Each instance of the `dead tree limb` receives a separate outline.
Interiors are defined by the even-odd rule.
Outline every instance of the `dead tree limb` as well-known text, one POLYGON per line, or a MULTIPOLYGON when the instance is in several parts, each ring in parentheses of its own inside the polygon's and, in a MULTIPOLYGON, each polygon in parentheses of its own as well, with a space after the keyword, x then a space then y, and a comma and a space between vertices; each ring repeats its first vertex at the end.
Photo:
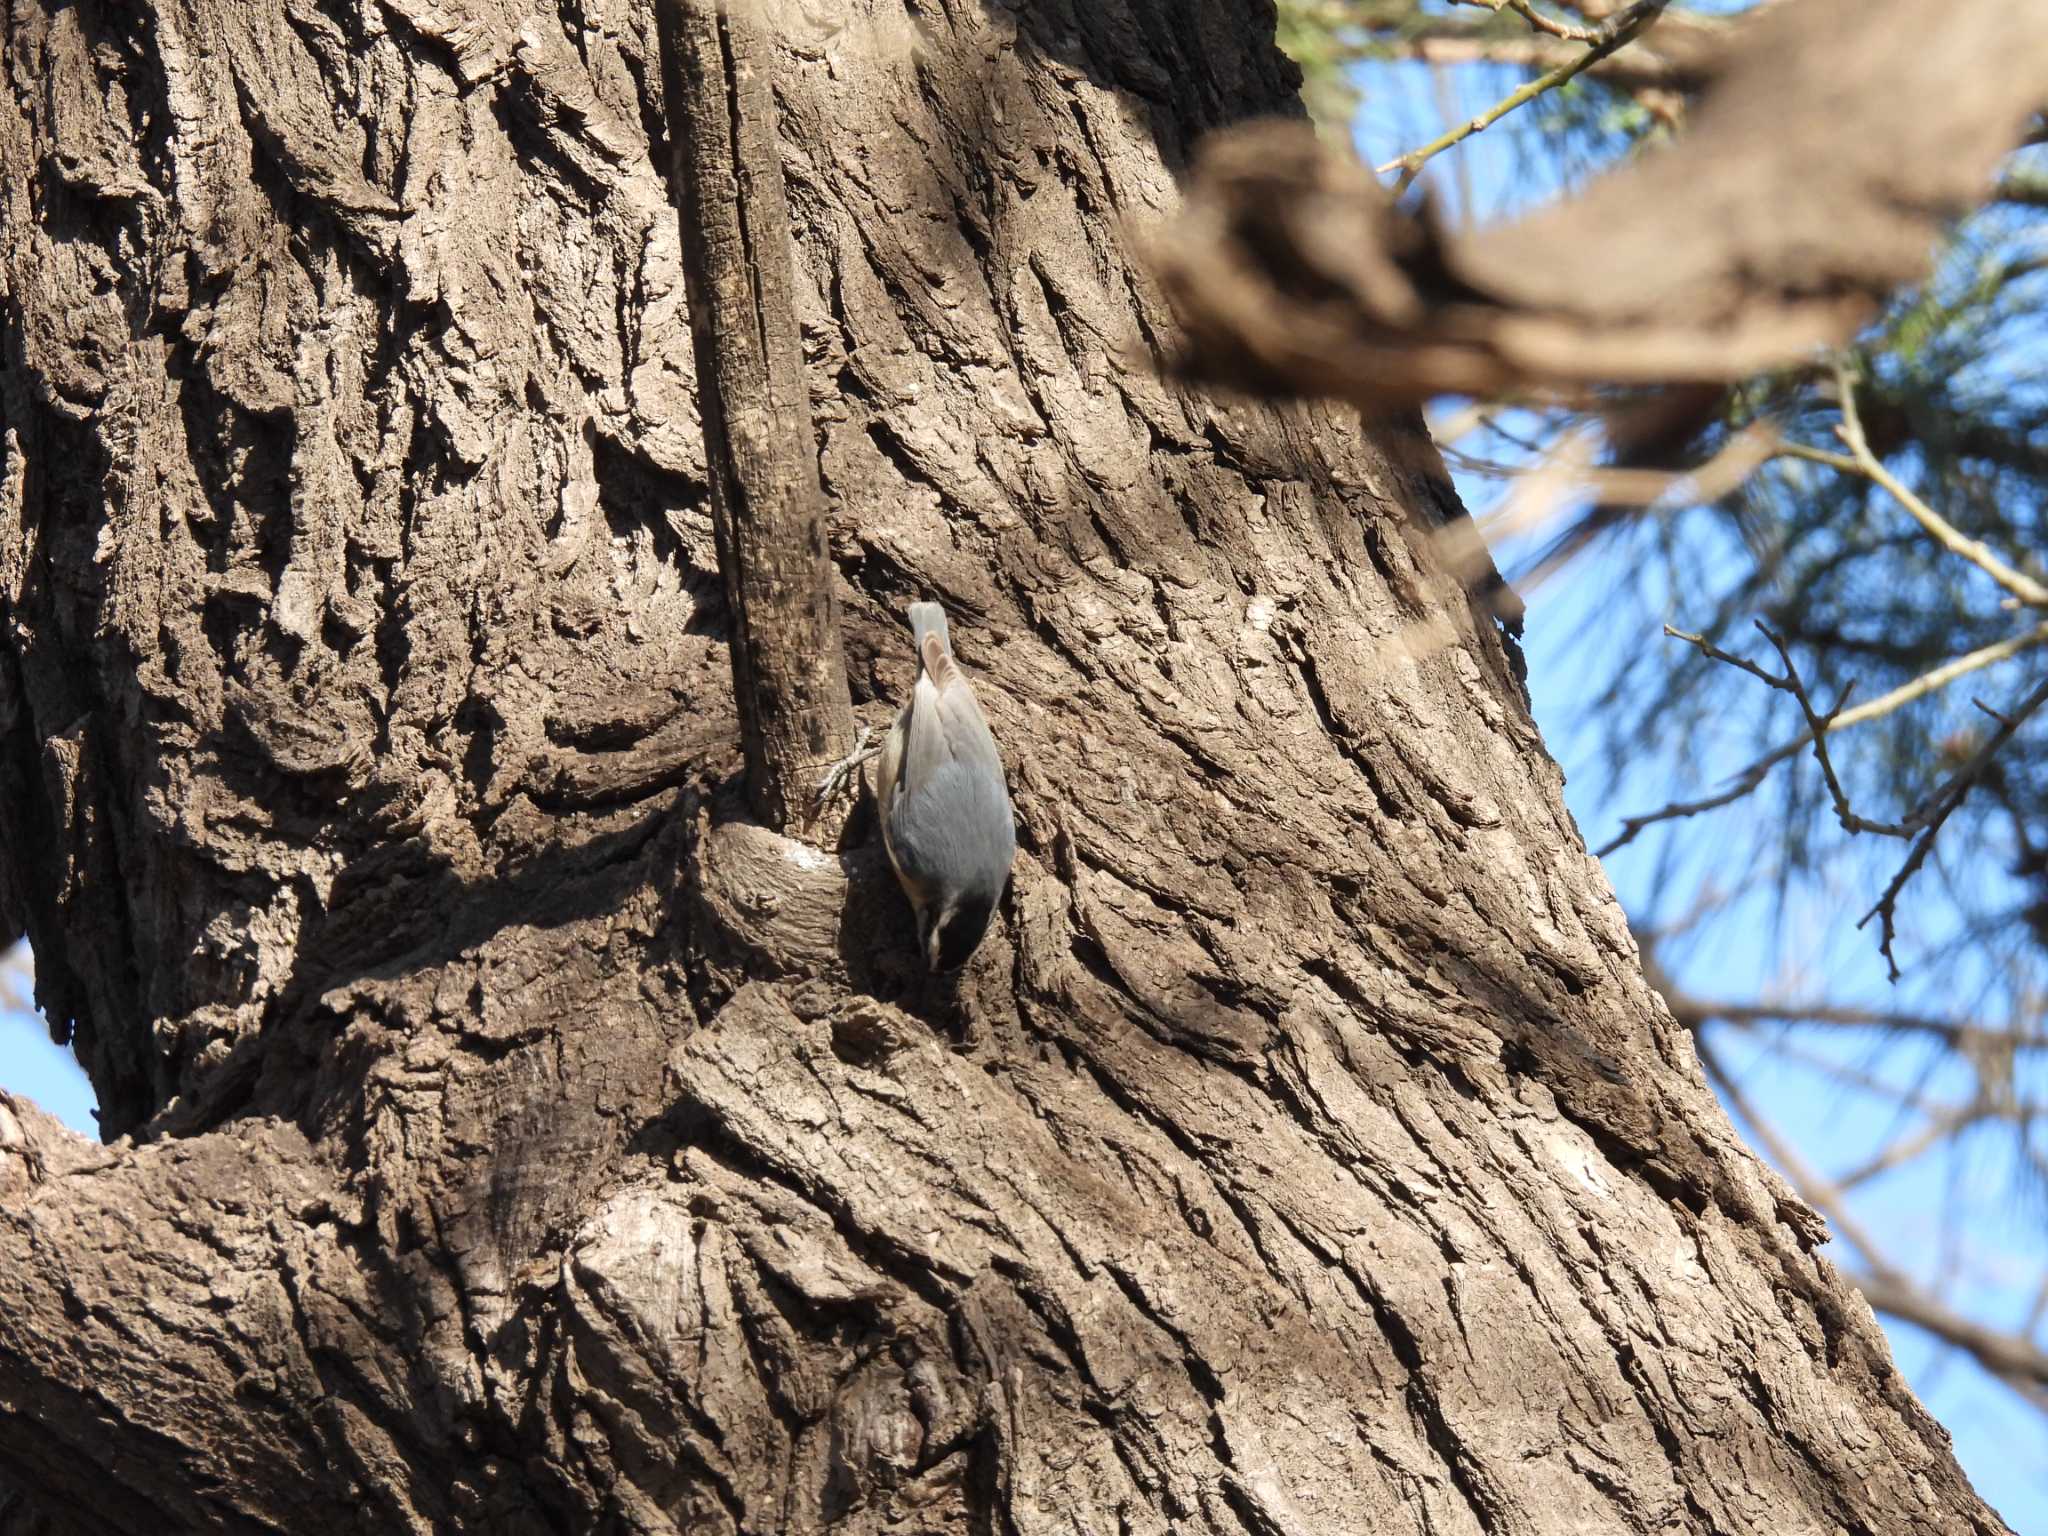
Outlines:
POLYGON ((776 137, 770 56, 757 20, 713 0, 666 0, 656 7, 676 197, 721 571, 732 615, 731 655, 751 806, 758 819, 779 829, 806 821, 818 768, 841 751, 853 728, 793 296, 790 221, 776 137))

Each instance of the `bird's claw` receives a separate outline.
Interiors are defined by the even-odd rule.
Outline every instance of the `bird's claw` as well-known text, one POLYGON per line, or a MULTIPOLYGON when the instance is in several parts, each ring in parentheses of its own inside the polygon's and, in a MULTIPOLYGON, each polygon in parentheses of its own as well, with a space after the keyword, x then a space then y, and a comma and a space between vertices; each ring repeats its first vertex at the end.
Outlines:
POLYGON ((819 780, 814 811, 821 811, 842 788, 860 766, 879 754, 881 748, 868 746, 871 735, 869 727, 862 725, 858 730, 854 746, 847 756, 829 767, 819 780))

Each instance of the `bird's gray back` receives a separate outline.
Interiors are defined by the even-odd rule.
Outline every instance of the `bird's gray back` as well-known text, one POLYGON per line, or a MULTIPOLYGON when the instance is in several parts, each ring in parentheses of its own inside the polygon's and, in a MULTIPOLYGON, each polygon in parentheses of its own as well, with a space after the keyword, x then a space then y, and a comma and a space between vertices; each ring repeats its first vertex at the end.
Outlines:
POLYGON ((904 781, 888 806, 890 844, 906 876, 923 883, 958 882, 961 894, 982 894, 994 900, 1008 874, 1015 850, 1012 810, 1000 771, 953 758, 940 763, 920 782, 904 781))

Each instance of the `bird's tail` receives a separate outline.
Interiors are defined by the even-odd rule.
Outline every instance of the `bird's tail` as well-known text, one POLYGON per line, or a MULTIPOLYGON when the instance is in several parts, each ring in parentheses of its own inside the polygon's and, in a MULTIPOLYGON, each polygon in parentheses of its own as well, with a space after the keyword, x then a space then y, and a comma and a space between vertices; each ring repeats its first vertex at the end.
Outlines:
POLYGON ((909 635, 918 648, 918 655, 924 655, 924 644, 930 635, 936 635, 945 655, 952 655, 952 635, 946 632, 946 611, 934 602, 913 602, 909 608, 909 635))
POLYGON ((915 647, 928 672, 936 672, 936 668, 929 659, 929 641, 935 637, 941 655, 947 658, 951 657, 950 636, 944 611, 940 604, 933 602, 917 602, 908 606, 908 617, 912 628, 915 647))

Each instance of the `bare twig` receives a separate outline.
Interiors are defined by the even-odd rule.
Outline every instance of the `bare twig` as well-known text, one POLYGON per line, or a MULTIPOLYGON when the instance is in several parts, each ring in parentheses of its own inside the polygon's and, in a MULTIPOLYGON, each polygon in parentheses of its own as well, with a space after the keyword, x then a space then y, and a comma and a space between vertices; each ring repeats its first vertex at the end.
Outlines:
POLYGON ((1854 382, 1846 363, 1837 365, 1836 383, 1843 420, 1837 430, 1859 471, 1894 497, 1931 537, 1947 549, 1972 563, 2021 602, 2034 607, 2048 607, 2048 587, 2006 564, 1983 542, 1969 539, 1892 475, 1870 449, 1863 431, 1855 401, 1854 382))
POLYGON ((1793 691, 1793 686, 1789 679, 1772 674, 1753 662, 1720 649, 1700 635, 1679 630, 1667 623, 1662 630, 1667 637, 1676 638, 1694 646, 1709 660, 1746 672, 1776 690, 1793 691))
POLYGON ((1910 825, 1874 822, 1854 812, 1836 772, 1826 746, 1826 737, 1833 723, 1841 713, 1853 684, 1846 685, 1834 708, 1823 715, 1817 713, 1799 675, 1789 649, 1782 637, 1758 619, 1755 626, 1778 652, 1786 669, 1786 689, 1797 701, 1807 722, 1813 748, 1840 823, 1852 835, 1863 832, 1903 838, 1911 835, 1910 825))
POLYGON ((1861 466, 1852 457, 1788 440, 1781 440, 1777 446, 1774 456, 1795 458, 1826 465, 1844 473, 1861 474, 1861 466))
POLYGON ((1812 744, 1840 822, 1849 833, 1870 832, 1903 838, 1912 835, 1908 825, 1875 822, 1853 811, 1826 748, 1825 737, 1841 715, 1851 687, 1845 687, 1834 708, 1823 714, 1816 711, 1783 637, 1757 619, 1756 628, 1778 652, 1786 671, 1782 677, 1771 673, 1756 664, 1712 645, 1702 636, 1664 626, 1665 634, 1691 643, 1710 660, 1736 668, 1795 698, 1809 726, 1806 740, 1812 744))
POLYGON ((2023 1336, 2031 1338, 2035 1329, 2039 1326, 2043 1318, 2048 1316, 2048 1275, 2044 1275, 2041 1285, 2037 1289, 2020 1330, 2023 1336))
POLYGON ((1664 9, 1669 0, 1637 0, 1598 29, 1599 40, 1580 56, 1524 84, 1485 111, 1421 147, 1376 168, 1378 174, 1399 171, 1392 193, 1398 197, 1411 185, 1424 163, 1546 92, 1563 85, 1631 40, 1664 9))
MULTIPOLYGON (((1832 721, 1830 731, 1840 731, 1889 714, 1952 683, 1963 676, 2048 643, 2048 621, 2032 629, 1958 657, 1870 701, 1841 711, 1832 721)), ((1757 790, 1773 767, 1805 749, 1811 739, 1808 733, 1779 745, 1734 776, 1728 789, 1696 801, 1671 802, 1654 811, 1624 818, 1621 832, 1595 851, 1602 858, 1628 844, 1651 825, 1696 815, 1730 804, 1757 790)), ((1677 631, 1668 631, 1691 642, 1692 638, 1677 631)))
POLYGON ((1938 789, 1912 819, 1924 825, 1902 865, 1874 907, 1858 923, 1859 930, 1874 917, 1881 918, 1880 950, 1887 962, 1890 980, 1896 981, 1900 974, 1894 955, 1896 900, 1904 887, 1925 860, 1942 826, 2004 743, 2016 732, 2022 723, 2048 701, 2048 677, 2044 679, 2004 720, 2003 724, 1989 736, 1971 760, 1938 789))
MULTIPOLYGON (((1860 930, 1873 917, 1882 917, 1880 947, 1893 982, 1901 975, 1894 955, 1896 898, 1924 861, 1943 824, 2002 745, 2048 698, 2048 678, 2009 715, 1988 710, 2001 724, 1963 767, 1945 781, 1900 823, 1877 822, 1854 812, 1826 749, 1825 738, 1843 716, 1847 690, 1834 709, 1823 715, 1815 710, 1783 638, 1758 619, 1755 627, 1775 647, 1786 669, 1784 677, 1718 648, 1701 637, 1665 626, 1665 633, 1692 644, 1711 660, 1736 668, 1795 698, 1807 721, 1808 731, 1800 746, 1811 742, 1841 825, 1852 835, 1865 832, 1914 840, 1904 862, 1875 906, 1856 924, 1860 930)), ((1625 821, 1623 836, 1600 851, 1602 856, 1632 838, 1645 825, 1732 801, 1752 791, 1781 755, 1773 754, 1755 764, 1722 796, 1625 821)))
POLYGON ((1574 24, 1538 11, 1530 0, 1457 0, 1461 4, 1472 5, 1498 13, 1505 8, 1524 18, 1532 28, 1558 38, 1593 45, 1603 40, 1599 28, 1574 24))

